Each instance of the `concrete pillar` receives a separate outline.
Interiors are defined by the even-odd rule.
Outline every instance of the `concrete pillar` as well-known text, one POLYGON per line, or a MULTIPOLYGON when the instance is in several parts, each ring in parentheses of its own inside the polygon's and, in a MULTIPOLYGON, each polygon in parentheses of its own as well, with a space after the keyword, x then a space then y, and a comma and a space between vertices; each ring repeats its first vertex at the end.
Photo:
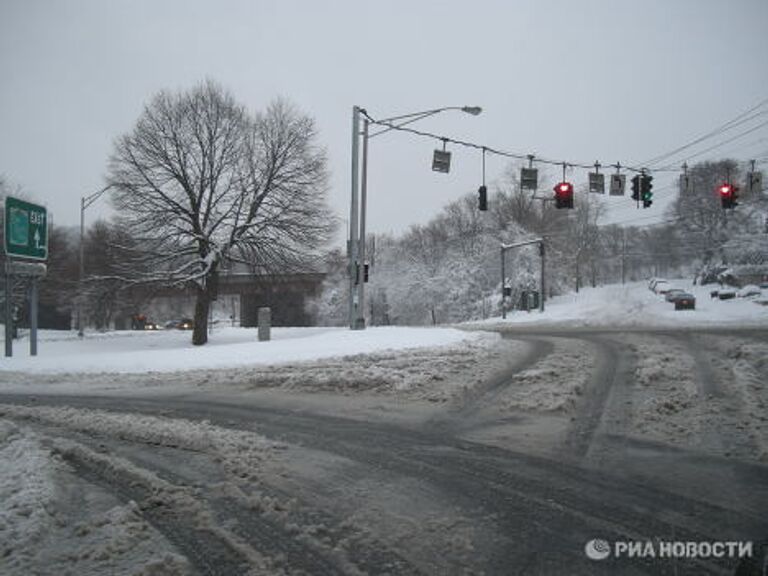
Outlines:
POLYGON ((262 307, 258 309, 258 341, 270 341, 271 319, 271 309, 268 307, 262 307))

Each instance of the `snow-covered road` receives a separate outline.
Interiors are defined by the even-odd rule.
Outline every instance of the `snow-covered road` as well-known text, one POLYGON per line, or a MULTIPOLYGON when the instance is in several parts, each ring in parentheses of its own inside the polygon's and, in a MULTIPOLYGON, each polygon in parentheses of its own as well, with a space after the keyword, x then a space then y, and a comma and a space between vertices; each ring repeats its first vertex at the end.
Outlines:
MULTIPOLYGON (((0 450, 7 461, 8 478, 30 477, 29 489, 7 500, 2 515, 9 574, 111 574, 129 565, 136 574, 447 574, 451 573, 628 574, 731 574, 738 559, 616 559, 597 564, 584 555, 584 543, 597 536, 608 539, 752 540, 758 545, 768 532, 768 412, 767 371, 768 330, 603 331, 584 329, 524 335, 515 330, 492 355, 465 358, 465 383, 414 377, 405 389, 390 382, 374 386, 332 385, 333 378, 306 384, 254 386, 245 367, 229 385, 145 388, 128 393, 124 385, 98 387, 98 394, 37 383, 35 393, 0 393, 0 450), (75 514, 67 491, 87 495, 89 487, 102 498, 83 502, 75 514)), ((344 374, 344 360, 336 359, 332 372, 344 374)))

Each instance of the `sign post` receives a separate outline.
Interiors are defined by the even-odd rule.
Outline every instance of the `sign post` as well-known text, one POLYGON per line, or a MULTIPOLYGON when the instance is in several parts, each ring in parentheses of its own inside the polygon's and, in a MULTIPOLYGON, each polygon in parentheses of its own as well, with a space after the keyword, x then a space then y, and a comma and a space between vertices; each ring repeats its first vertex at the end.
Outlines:
POLYGON ((6 257, 5 334, 5 356, 12 357, 13 317, 12 297, 13 275, 28 275, 32 277, 32 283, 30 295, 30 354, 34 357, 37 353, 37 333, 38 301, 37 278, 45 274, 45 265, 14 261, 14 257, 26 260, 45 261, 48 256, 48 226, 47 211, 45 207, 8 196, 5 200, 5 240, 4 245, 6 257))
POLYGON ((5 322, 5 357, 12 357, 13 335, 12 300, 13 285, 11 267, 11 260, 9 256, 6 262, 5 271, 5 308, 4 312, 5 322))

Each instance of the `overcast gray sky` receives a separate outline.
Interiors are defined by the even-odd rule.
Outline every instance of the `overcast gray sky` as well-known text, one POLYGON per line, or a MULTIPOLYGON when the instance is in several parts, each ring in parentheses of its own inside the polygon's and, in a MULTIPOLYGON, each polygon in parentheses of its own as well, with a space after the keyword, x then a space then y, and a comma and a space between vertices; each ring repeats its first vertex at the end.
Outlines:
MULTIPOLYGON (((577 162, 638 163, 686 143, 768 97, 768 0, 444 1, 332 1, 0 0, 0 173, 23 187, 31 198, 46 203, 57 224, 72 225, 79 221, 79 197, 101 188, 114 137, 131 129, 146 101, 160 89, 188 88, 206 77, 217 80, 250 109, 262 109, 272 98, 284 95, 317 120, 323 145, 327 146, 332 174, 330 200, 340 218, 348 218, 351 109, 357 103, 379 118, 443 106, 480 105, 485 111, 477 117, 449 111, 419 123, 418 128, 515 152, 577 162)), ((481 174, 480 153, 455 149, 450 175, 431 172, 432 142, 401 133, 391 133, 371 141, 369 231, 400 231, 435 214, 445 203, 479 187, 481 174)), ((657 201, 651 210, 637 211, 628 198, 610 199, 613 220, 650 223, 673 193, 663 185, 674 175, 656 179, 657 201)), ((768 130, 764 127, 695 160, 728 154, 745 159, 768 151, 768 130)), ((488 157, 488 181, 498 177, 509 161, 488 157)), ((101 201, 88 211, 89 221, 109 213, 107 202, 101 201)), ((576 169, 568 175, 578 186, 587 176, 576 169)))

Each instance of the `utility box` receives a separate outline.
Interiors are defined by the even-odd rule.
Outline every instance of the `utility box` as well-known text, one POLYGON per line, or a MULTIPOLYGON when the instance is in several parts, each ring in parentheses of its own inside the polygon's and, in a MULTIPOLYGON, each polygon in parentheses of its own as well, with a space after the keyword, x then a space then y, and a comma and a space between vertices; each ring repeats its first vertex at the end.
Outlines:
POLYGON ((268 307, 262 307, 258 309, 258 341, 269 341, 271 338, 271 309, 268 307))
POLYGON ((531 290, 525 290, 521 292, 521 296, 519 308, 522 310, 528 311, 537 309, 539 306, 539 292, 531 290))

